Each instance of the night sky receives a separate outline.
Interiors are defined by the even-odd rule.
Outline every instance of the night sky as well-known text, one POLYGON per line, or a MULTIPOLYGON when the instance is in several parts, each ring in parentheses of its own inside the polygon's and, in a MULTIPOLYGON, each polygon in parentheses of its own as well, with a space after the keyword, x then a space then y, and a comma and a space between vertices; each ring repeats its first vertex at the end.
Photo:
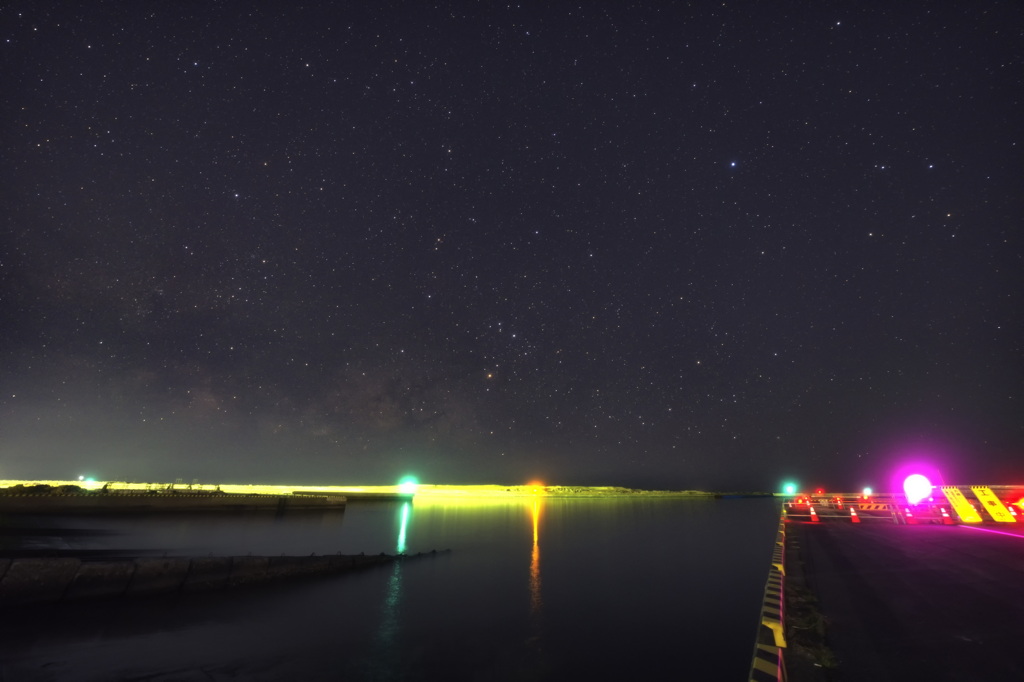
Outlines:
POLYGON ((893 464, 912 456, 938 463, 947 483, 1003 483, 1024 481, 1022 218, 1024 214, 1024 10, 1018 2, 743 3, 493 3, 9 2, 0 9, 3 221, 0 238, 0 478, 78 478, 329 484, 388 483, 407 472, 434 483, 525 482, 774 491, 785 477, 834 489, 885 488, 893 464))

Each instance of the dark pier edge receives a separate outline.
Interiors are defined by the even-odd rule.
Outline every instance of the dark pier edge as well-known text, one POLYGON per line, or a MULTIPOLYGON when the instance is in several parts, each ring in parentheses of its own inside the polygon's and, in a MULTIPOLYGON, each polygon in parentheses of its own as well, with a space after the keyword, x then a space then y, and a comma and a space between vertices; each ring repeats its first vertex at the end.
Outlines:
POLYGON ((343 555, 188 557, 147 557, 94 561, 71 557, 36 557, 0 558, 0 607, 115 598, 128 598, 171 593, 189 593, 231 589, 273 582, 331 575, 411 559, 435 556, 451 550, 434 551, 412 555, 343 555))

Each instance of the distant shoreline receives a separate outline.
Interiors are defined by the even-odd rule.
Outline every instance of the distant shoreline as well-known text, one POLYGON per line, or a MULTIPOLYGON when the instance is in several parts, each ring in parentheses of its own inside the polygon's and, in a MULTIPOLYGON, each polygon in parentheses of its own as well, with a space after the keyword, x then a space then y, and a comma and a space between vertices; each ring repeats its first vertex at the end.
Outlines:
POLYGON ((476 485, 419 484, 413 489, 403 486, 321 486, 291 485, 147 483, 102 481, 0 480, 0 497, 22 496, 73 496, 105 497, 146 495, 152 498, 167 498, 185 495, 200 497, 216 497, 221 499, 270 497, 291 499, 324 496, 328 498, 343 496, 351 501, 368 499, 451 498, 459 499, 528 497, 579 498, 667 497, 680 498, 711 498, 720 499, 758 497, 772 497, 774 493, 737 491, 665 490, 650 490, 613 486, 521 485, 484 484, 476 485))

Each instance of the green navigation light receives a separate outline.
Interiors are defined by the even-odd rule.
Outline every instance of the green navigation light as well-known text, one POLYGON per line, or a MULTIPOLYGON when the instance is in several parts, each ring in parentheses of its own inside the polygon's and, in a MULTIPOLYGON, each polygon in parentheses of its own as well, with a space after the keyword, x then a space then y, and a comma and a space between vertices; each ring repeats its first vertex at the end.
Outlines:
POLYGON ((788 482, 783 485, 783 491, 785 495, 795 495, 797 491, 797 484, 792 482, 788 482))
POLYGON ((418 479, 413 476, 404 476, 399 482, 398 487, 401 494, 416 494, 418 487, 418 479))

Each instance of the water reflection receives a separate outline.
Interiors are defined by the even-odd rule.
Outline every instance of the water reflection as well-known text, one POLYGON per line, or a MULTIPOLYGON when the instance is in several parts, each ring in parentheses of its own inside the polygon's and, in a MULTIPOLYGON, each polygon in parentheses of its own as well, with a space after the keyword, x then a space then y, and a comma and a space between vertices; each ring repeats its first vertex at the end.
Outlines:
MULTIPOLYGON (((403 587, 403 567, 401 561, 395 561, 386 586, 380 621, 373 652, 365 666, 369 669, 364 671, 369 679, 399 679, 403 677, 401 666, 400 616, 403 587)), ((394 550, 398 555, 406 552, 408 528, 412 510, 411 502, 405 501, 398 511, 398 532, 394 550)))
POLYGON ((412 506, 410 501, 403 502, 400 512, 399 532, 396 547, 396 552, 400 554, 405 553, 406 549, 406 541, 408 524, 412 506))
POLYGON ((545 679, 547 668, 543 653, 543 601, 541 587, 539 531, 542 503, 540 498, 535 498, 530 507, 530 516, 532 524, 533 541, 531 554, 529 587, 530 591, 530 635, 526 641, 527 651, 523 668, 519 673, 520 679, 545 679))
POLYGON ((532 504, 531 513, 533 532, 533 543, 530 568, 530 581, 531 615, 534 621, 535 636, 539 636, 539 628, 542 605, 540 565, 539 530, 539 524, 541 509, 541 503, 539 499, 535 499, 532 504))
POLYGON ((401 502, 352 504, 342 517, 297 516, 289 522, 274 522, 272 515, 191 517, 187 536, 172 545, 179 521, 163 517, 72 519, 66 526, 49 517, 39 526, 117 530, 129 535, 68 535, 73 545, 101 549, 143 546, 185 555, 222 554, 395 553, 404 543, 407 551, 452 548, 452 552, 326 579, 158 600, 46 605, 0 622, 0 678, 46 680, 189 679, 402 680, 434 682, 461 680, 677 679, 679 641, 702 655, 687 659, 687 680, 740 679, 749 672, 751 632, 757 621, 779 516, 773 500, 559 499, 540 495, 492 502, 416 500, 406 509, 401 502), (544 532, 543 575, 539 539, 544 532))

